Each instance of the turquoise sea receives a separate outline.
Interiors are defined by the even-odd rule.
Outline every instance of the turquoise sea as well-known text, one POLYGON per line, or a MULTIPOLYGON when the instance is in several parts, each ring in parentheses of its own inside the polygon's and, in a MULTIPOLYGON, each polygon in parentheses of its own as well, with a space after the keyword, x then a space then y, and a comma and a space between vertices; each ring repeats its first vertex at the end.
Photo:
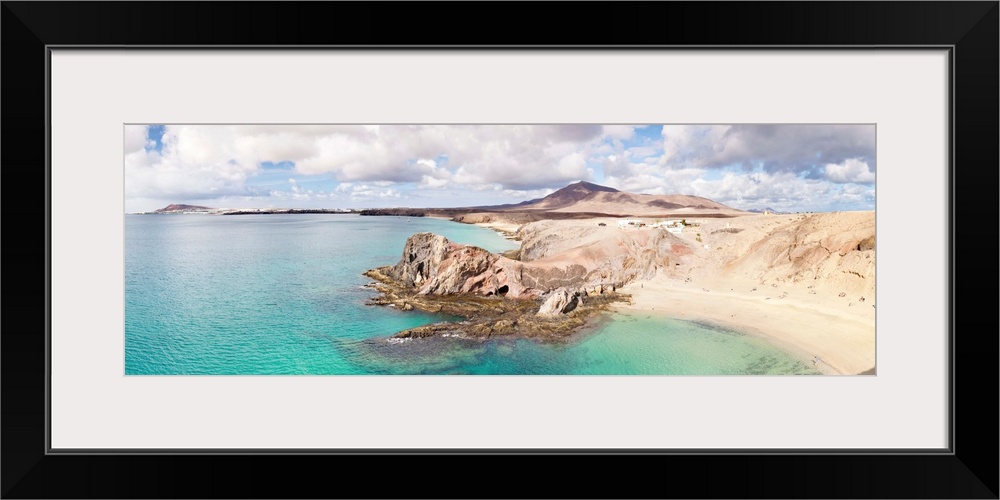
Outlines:
POLYGON ((200 215, 125 215, 125 371, 127 375, 157 374, 269 375, 274 374, 343 375, 373 374, 652 375, 682 374, 691 375, 807 374, 815 370, 754 337, 685 321, 640 314, 616 314, 568 342, 556 344, 517 339, 481 341, 450 338, 417 339, 391 343, 383 340, 399 330, 452 318, 364 305, 376 292, 363 286, 371 281, 360 273, 368 269, 398 262, 406 239, 415 232, 430 231, 461 243, 474 244, 495 252, 514 248, 518 245, 485 228, 435 219, 322 214, 222 216, 200 215))

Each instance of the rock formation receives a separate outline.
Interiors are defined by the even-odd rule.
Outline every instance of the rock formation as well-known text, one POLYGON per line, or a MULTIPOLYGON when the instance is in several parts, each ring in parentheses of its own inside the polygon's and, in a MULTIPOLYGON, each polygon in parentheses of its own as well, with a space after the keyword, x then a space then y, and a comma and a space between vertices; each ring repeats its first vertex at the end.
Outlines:
POLYGON ((415 234, 406 241, 401 260, 385 272, 390 277, 416 289, 416 293, 424 295, 473 294, 484 296, 504 296, 515 299, 538 299, 559 288, 591 295, 611 291, 637 279, 649 279, 661 269, 668 269, 672 262, 692 252, 683 241, 664 231, 626 233, 612 229, 614 237, 593 239, 590 235, 560 234, 560 228, 539 222, 525 226, 519 234, 524 238, 519 260, 492 253, 478 247, 451 242, 442 236, 426 233, 415 234))
POLYGON ((537 314, 541 316, 554 316, 571 312, 582 303, 579 292, 571 292, 564 288, 559 288, 551 293, 541 306, 537 314))
POLYGON ((387 272, 389 276, 415 288, 418 294, 474 294, 484 296, 498 295, 516 299, 536 299, 559 287, 568 287, 575 290, 587 284, 587 279, 593 274, 585 266, 569 264, 564 266, 552 265, 535 265, 514 260, 474 246, 454 243, 441 236, 428 233, 419 233, 410 237, 405 244, 402 259, 387 272))
POLYGON ((628 300, 628 296, 613 293, 615 286, 587 281, 591 279, 602 279, 600 274, 581 264, 552 262, 539 264, 522 262, 489 252, 479 247, 454 243, 442 236, 429 233, 418 233, 408 238, 400 261, 394 265, 370 270, 364 274, 377 281, 371 286, 382 294, 368 302, 373 305, 391 305, 402 310, 414 309, 463 317, 464 321, 431 324, 397 333, 396 338, 423 337, 444 334, 470 338, 488 338, 495 335, 512 335, 551 339, 562 338, 585 326, 591 317, 615 301, 628 300), (588 293, 592 296, 584 308, 582 296, 588 293))

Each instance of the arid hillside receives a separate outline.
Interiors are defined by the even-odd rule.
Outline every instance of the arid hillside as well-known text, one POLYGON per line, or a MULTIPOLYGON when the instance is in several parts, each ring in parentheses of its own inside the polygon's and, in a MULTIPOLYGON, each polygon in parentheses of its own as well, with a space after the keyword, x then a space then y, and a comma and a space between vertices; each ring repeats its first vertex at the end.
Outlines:
POLYGON ((680 194, 662 195, 636 194, 624 192, 611 188, 581 181, 563 188, 541 199, 503 208, 507 212, 526 212, 545 211, 565 213, 593 213, 617 216, 638 216, 684 214, 714 214, 731 216, 744 215, 748 213, 701 197, 680 194))

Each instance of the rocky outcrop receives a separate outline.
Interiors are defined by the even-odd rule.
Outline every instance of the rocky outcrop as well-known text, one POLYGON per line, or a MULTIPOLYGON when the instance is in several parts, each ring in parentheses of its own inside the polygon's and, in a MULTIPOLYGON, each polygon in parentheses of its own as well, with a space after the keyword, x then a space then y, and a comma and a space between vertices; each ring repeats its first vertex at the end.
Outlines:
POLYGON ((389 272, 391 277, 415 288, 418 294, 475 294, 483 296, 501 295, 513 298, 534 298, 541 295, 544 290, 530 289, 519 284, 520 271, 518 262, 474 246, 454 243, 441 236, 430 233, 419 233, 410 237, 405 244, 402 258, 389 272))
POLYGON ((585 325, 592 316, 614 302, 629 298, 615 292, 619 287, 636 279, 650 277, 662 269, 669 270, 674 258, 682 258, 692 252, 684 242, 664 231, 625 232, 614 229, 595 235, 592 224, 552 226, 545 221, 528 224, 534 228, 523 232, 528 239, 527 249, 523 244, 520 253, 528 252, 524 260, 517 260, 474 246, 455 243, 442 236, 429 233, 415 233, 405 243, 401 258, 395 265, 371 270, 364 273, 378 282, 373 285, 382 295, 370 300, 370 304, 391 306, 404 310, 414 309, 463 317, 461 322, 428 325, 398 333, 396 337, 421 337, 439 335, 486 338, 496 335, 513 335, 554 339, 569 335, 585 325))
POLYGON ((429 233, 417 233, 408 238, 405 244, 402 258, 392 269, 391 273, 394 278, 404 282, 407 286, 420 286, 434 277, 438 269, 448 253, 452 244, 445 237, 429 233))
POLYGON ((537 314, 541 316, 555 316, 568 313, 577 308, 582 302, 579 292, 571 292, 565 288, 559 288, 551 293, 541 306, 537 314))
POLYGON ((401 310, 418 310, 463 318, 463 321, 434 323, 398 332, 392 337, 399 338, 418 338, 434 336, 448 336, 485 339, 497 336, 515 335, 519 337, 557 340, 568 337, 583 327, 612 303, 629 300, 629 296, 609 292, 587 299, 586 308, 577 294, 564 289, 558 294, 566 299, 565 303, 548 306, 554 310, 559 310, 556 314, 539 314, 539 302, 534 300, 511 300, 496 295, 488 296, 473 294, 416 294, 414 288, 391 276, 393 268, 388 266, 367 271, 365 275, 375 280, 370 286, 381 294, 369 300, 368 304, 395 307, 401 310))
POLYGON ((570 226, 540 222, 527 225, 520 232, 524 239, 518 260, 473 246, 454 243, 441 236, 428 233, 418 233, 409 238, 404 247, 402 259, 387 273, 393 278, 415 288, 418 294, 474 294, 482 296, 502 296, 515 299, 538 299, 559 288, 590 295, 611 291, 633 281, 651 278, 662 269, 670 273, 673 264, 692 252, 686 243, 666 231, 625 232, 610 228, 606 235, 594 235, 591 225, 570 226))
POLYGON ((396 338, 413 338, 442 335, 476 338, 487 338, 497 335, 515 335, 523 337, 554 339, 562 338, 585 326, 592 316, 604 310, 613 302, 628 300, 628 296, 613 293, 614 285, 587 284, 588 276, 593 276, 593 270, 583 265, 571 263, 523 263, 473 246, 454 243, 441 236, 428 233, 418 233, 407 239, 401 260, 397 264, 367 271, 365 275, 377 281, 370 286, 381 292, 379 296, 369 300, 369 304, 395 307, 405 311, 413 309, 462 317, 463 321, 432 324, 396 333, 396 338), (592 294, 584 308, 582 296, 588 293, 592 294))
POLYGON ((556 265, 540 265, 525 263, 500 255, 491 253, 479 247, 454 243, 441 236, 428 233, 419 233, 410 237, 405 244, 402 259, 387 273, 393 278, 415 288, 418 294, 474 294, 482 296, 503 296, 515 299, 537 299, 557 288, 564 287, 576 290, 587 286, 588 278, 596 276, 586 267, 578 264, 556 265))
POLYGON ((539 221, 524 225, 517 231, 522 243, 516 260, 504 255, 494 254, 475 246, 457 244, 442 236, 429 233, 414 234, 406 242, 401 259, 388 274, 414 288, 418 294, 473 294, 483 296, 503 296, 514 299, 539 299, 560 288, 589 295, 611 291, 633 282, 652 278, 661 272, 673 273, 677 264, 683 265, 693 252, 688 242, 664 230, 624 231, 611 227, 595 227, 592 223, 557 221, 539 221))

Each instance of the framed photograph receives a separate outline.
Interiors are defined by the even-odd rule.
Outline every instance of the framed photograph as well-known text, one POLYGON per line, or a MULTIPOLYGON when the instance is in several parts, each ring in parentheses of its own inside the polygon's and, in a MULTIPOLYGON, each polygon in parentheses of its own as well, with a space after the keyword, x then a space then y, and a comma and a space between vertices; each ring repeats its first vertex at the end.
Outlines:
MULTIPOLYGON (((635 33, 662 33, 650 39, 622 33, 614 44, 574 34, 571 44, 512 45, 481 25, 446 44, 410 25, 376 40, 357 20, 374 18, 380 29, 450 9, 369 4, 114 4, 5 2, 3 8, 5 89, 3 158, 11 194, 32 193, 7 208, 36 245, 8 238, 8 263, 30 258, 46 271, 35 292, 8 298, 8 318, 24 319, 4 336, 3 496, 300 497, 310 488, 265 475, 245 483, 247 458, 269 471, 290 470, 308 460, 349 471, 396 470, 417 460, 469 474, 486 455, 505 467, 570 459, 584 478, 619 460, 643 470, 683 469, 689 490, 653 480, 548 486, 569 496, 894 497, 998 498, 996 433, 973 422, 995 420, 996 341, 994 316, 955 299, 988 293, 956 275, 962 269, 987 276, 981 231, 956 232, 959 222, 996 210, 998 3, 640 4, 635 33), (689 27, 721 7, 745 24, 714 23, 695 34, 689 27), (309 38, 322 17, 339 28, 327 38, 309 38)), ((417 479, 411 484, 380 484, 347 496, 444 496, 432 480, 417 479)), ((496 28, 524 17, 513 9, 490 17, 496 28)), ((581 15, 618 22, 603 9, 585 3, 581 15)), ((494 486, 488 496, 525 496, 512 484, 494 486)), ((550 33, 543 14, 527 32, 550 33)))
MULTIPOLYGON (((309 124, 128 124, 124 125, 125 245, 124 376, 273 375, 579 375, 693 376, 876 375, 876 124, 309 124)), ((325 58, 316 65, 349 63, 325 58)))

